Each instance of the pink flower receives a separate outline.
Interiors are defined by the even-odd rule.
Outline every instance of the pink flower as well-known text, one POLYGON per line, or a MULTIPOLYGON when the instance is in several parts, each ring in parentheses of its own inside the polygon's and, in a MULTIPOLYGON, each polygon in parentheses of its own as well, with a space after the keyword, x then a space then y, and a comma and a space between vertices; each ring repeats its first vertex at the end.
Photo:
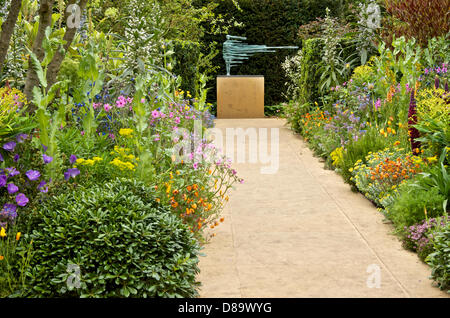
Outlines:
POLYGON ((154 110, 153 112, 152 110, 152 117, 154 118, 158 118, 159 117, 159 113, 158 110, 154 110))
POLYGON ((112 106, 108 104, 104 104, 104 109, 107 113, 108 112, 112 109, 112 106))
POLYGON ((176 117, 174 121, 176 124, 180 124, 181 121, 179 117, 176 117))
POLYGON ((196 171, 198 168, 198 163, 194 163, 193 166, 193 167, 196 171))

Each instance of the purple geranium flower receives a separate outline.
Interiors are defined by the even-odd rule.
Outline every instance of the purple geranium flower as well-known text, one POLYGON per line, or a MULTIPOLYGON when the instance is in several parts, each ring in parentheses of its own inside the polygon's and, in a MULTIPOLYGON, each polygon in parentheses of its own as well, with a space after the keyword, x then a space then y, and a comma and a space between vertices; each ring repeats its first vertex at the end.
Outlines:
POLYGON ((43 148, 44 154, 47 150, 49 148, 43 144, 41 144, 43 148))
POLYGON ((46 193, 48 192, 48 186, 45 185, 48 184, 44 181, 41 181, 39 185, 38 184, 38 189, 41 191, 39 192, 46 193))
POLYGON ((25 140, 29 138, 30 137, 26 134, 20 133, 22 134, 20 134, 16 137, 17 141, 17 142, 21 143, 25 140))
POLYGON ((8 193, 11 194, 15 193, 20 189, 13 183, 9 183, 7 186, 8 193))
POLYGON ((13 162, 18 162, 19 158, 20 160, 20 156, 21 155, 17 154, 15 155, 13 160, 15 161, 13 162))
POLYGON ((30 170, 26 172, 26 175, 30 181, 34 181, 37 180, 40 176, 40 172, 35 170, 30 170))
POLYGON ((0 175, 0 187, 4 187, 6 185, 7 177, 4 175, 0 175))
POLYGON ((13 177, 21 173, 13 167, 8 167, 10 168, 5 168, 5 170, 7 173, 7 177, 10 178, 8 177, 13 177))
POLYGON ((53 159, 54 158, 45 154, 43 154, 43 159, 45 164, 47 164, 51 162, 52 162, 53 159))
POLYGON ((6 142, 3 146, 3 149, 7 151, 14 151, 15 147, 16 147, 16 143, 12 141, 11 141, 7 143, 6 142))
POLYGON ((76 156, 72 154, 73 155, 71 155, 69 160, 71 164, 74 164, 76 162, 77 158, 76 156))
POLYGON ((0 162, 3 162, 4 160, 0 152, 0 162))
POLYGON ((14 204, 10 204, 6 203, 7 204, 4 204, 1 214, 7 217, 8 217, 13 220, 14 219, 17 217, 16 207, 14 204))
POLYGON ((29 199, 24 195, 26 194, 20 193, 16 196, 16 202, 18 205, 23 207, 26 206, 29 201, 29 199))
POLYGON ((77 168, 70 168, 67 170, 68 171, 64 173, 64 177, 66 181, 70 179, 71 177, 74 178, 81 173, 80 172, 77 168))

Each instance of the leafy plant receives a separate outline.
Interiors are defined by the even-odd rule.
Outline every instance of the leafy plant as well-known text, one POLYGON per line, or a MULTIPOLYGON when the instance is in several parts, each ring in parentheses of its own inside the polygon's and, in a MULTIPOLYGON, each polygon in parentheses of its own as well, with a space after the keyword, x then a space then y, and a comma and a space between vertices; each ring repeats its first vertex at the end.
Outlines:
POLYGON ((196 280, 199 246, 188 229, 179 218, 157 204, 154 197, 154 190, 138 182, 124 179, 117 179, 108 183, 87 188, 80 188, 75 192, 63 193, 44 203, 42 207, 35 212, 33 231, 30 237, 33 241, 34 252, 29 273, 30 278, 29 287, 24 292, 26 296, 45 297, 192 297, 197 295, 198 284, 196 280), (70 284, 70 278, 73 273, 67 270, 75 267, 80 269, 79 286, 70 284))
POLYGON ((432 270, 431 274, 431 278, 438 283, 440 289, 443 290, 447 289, 447 292, 450 293, 450 223, 447 219, 447 224, 443 227, 434 233, 434 252, 429 255, 426 259, 426 262, 431 266, 432 270))

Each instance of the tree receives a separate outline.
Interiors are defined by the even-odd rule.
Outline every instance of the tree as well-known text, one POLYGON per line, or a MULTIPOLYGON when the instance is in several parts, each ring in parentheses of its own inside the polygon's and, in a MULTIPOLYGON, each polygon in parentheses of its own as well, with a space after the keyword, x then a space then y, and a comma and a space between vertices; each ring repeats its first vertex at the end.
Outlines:
POLYGON ((10 9, 6 21, 2 25, 2 31, 0 37, 0 70, 3 65, 9 46, 11 37, 13 33, 16 22, 20 11, 22 0, 12 0, 10 5, 10 9))
MULTIPOLYGON (((60 69, 61 64, 65 56, 65 54, 72 43, 76 33, 77 27, 75 23, 69 23, 69 19, 73 18, 71 14, 70 15, 70 10, 66 10, 65 13, 64 20, 66 23, 66 31, 64 35, 63 40, 66 44, 60 46, 59 50, 56 51, 54 56, 48 67, 47 74, 47 78, 48 88, 50 88, 55 82, 60 69)), ((77 11, 81 14, 84 10, 88 1, 89 0, 81 0, 78 2, 79 12, 77 8, 77 11)), ((70 0, 69 3, 68 9, 70 9, 69 6, 77 4, 77 0, 70 0)))
MULTIPOLYGON (((55 0, 41 0, 39 10, 39 25, 37 34, 35 39, 33 43, 32 51, 35 55, 40 63, 43 58, 45 53, 42 44, 45 35, 45 31, 47 27, 51 26, 52 18, 52 13, 53 7, 55 0)), ((35 70, 32 66, 32 61, 30 55, 29 62, 29 67, 27 73, 25 84, 24 93, 26 96, 28 101, 32 101, 32 93, 33 87, 39 85, 39 80, 37 74, 35 70)), ((30 111, 34 108, 30 107, 30 111)))

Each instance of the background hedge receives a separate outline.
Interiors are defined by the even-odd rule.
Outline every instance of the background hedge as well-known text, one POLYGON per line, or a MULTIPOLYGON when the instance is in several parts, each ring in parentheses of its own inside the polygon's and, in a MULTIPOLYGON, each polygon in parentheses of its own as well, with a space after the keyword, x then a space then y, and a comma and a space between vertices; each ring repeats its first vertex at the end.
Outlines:
POLYGON ((174 52, 172 58, 175 64, 172 72, 178 76, 182 77, 181 88, 182 90, 191 92, 192 96, 197 91, 198 87, 196 87, 199 77, 199 60, 201 51, 200 48, 200 43, 188 41, 175 40, 171 42, 174 52))

